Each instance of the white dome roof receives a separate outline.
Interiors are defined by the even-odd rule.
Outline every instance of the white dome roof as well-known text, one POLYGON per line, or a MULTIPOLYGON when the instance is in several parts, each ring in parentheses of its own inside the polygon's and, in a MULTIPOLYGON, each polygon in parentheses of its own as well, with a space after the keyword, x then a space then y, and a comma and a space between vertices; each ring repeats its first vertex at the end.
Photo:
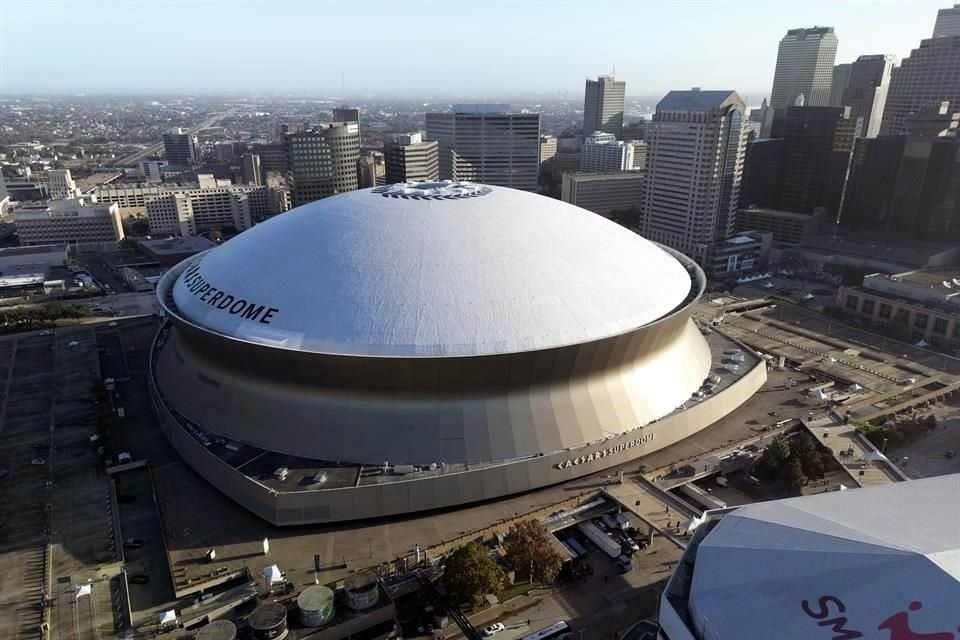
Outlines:
POLYGON ((684 301, 691 288, 691 277, 679 261, 649 241, 593 213, 550 198, 501 187, 458 185, 416 190, 360 190, 312 202, 260 224, 207 253, 179 276, 172 293, 179 312, 192 322, 216 332, 249 341, 323 353, 395 356, 468 356, 528 351, 586 342, 627 332, 668 314, 684 301))

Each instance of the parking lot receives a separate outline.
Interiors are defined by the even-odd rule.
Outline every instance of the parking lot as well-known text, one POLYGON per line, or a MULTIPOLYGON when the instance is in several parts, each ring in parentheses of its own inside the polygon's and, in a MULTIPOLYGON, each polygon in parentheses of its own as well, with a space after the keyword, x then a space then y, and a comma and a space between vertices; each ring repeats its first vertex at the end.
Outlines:
POLYGON ((83 639, 112 634, 121 624, 119 569, 122 556, 115 523, 115 506, 97 445, 90 437, 98 434, 99 407, 93 403, 93 389, 100 376, 95 325, 86 325, 45 332, 10 336, 0 339, 0 384, 5 388, 0 412, 0 486, 0 568, 3 584, 0 606, 0 628, 15 629, 15 638, 40 638, 40 623, 46 618, 55 637, 83 639), (77 600, 74 595, 77 584, 91 583, 91 595, 77 600))

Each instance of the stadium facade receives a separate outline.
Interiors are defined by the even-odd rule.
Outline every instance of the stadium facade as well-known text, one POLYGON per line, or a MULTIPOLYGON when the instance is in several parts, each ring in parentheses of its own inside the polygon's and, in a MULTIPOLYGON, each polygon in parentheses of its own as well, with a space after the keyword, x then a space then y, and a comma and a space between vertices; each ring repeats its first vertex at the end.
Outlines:
POLYGON ((654 244, 597 215, 562 202, 502 187, 445 182, 396 185, 338 195, 294 209, 168 271, 156 288, 167 317, 151 352, 151 395, 162 430, 184 459, 211 484, 252 512, 277 525, 329 522, 403 514, 493 499, 562 482, 628 462, 694 434, 744 403, 767 379, 764 361, 717 334, 704 335, 690 315, 706 284, 702 271, 687 257, 654 244), (735 351, 737 364, 721 365, 735 351))

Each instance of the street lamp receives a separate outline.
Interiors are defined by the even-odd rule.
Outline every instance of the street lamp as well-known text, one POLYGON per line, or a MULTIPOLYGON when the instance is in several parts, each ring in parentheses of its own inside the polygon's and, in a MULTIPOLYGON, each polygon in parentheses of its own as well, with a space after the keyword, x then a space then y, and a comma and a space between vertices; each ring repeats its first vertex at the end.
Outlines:
POLYGON ((888 440, 889 439, 885 437, 883 440, 881 449, 881 453, 885 453, 886 448, 888 440))

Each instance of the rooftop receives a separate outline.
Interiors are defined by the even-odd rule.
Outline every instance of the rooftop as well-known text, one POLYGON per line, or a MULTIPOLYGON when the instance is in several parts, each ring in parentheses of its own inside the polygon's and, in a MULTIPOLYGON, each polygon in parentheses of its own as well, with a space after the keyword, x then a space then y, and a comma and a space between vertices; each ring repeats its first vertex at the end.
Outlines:
POLYGON ((204 236, 189 236, 176 238, 142 240, 137 243, 140 248, 153 254, 158 256, 175 255, 187 253, 199 253, 215 247, 217 245, 204 236))
POLYGON ((706 111, 720 108, 736 102, 742 104, 742 100, 734 90, 702 90, 698 88, 688 90, 672 90, 657 104, 656 111, 706 111))

